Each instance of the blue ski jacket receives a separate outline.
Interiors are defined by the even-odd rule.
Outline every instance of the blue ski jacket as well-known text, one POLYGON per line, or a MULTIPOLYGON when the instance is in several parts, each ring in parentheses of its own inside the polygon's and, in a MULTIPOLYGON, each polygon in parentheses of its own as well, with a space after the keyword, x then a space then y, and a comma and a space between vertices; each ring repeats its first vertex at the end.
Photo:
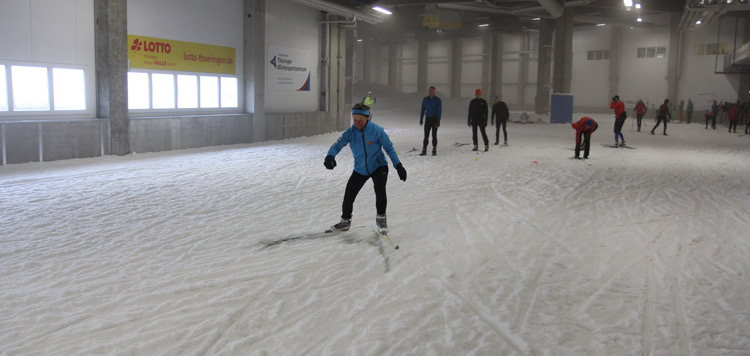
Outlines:
POLYGON ((353 125, 345 131, 329 149, 328 155, 335 156, 349 143, 355 161, 353 170, 362 175, 368 176, 374 173, 376 169, 387 165, 387 161, 383 152, 384 149, 388 154, 394 167, 398 165, 400 161, 391 141, 383 128, 369 121, 361 132, 353 125))
POLYGON ((421 108, 420 113, 420 120, 421 122, 426 113, 426 117, 436 117, 438 124, 441 120, 442 108, 442 104, 441 99, 436 96, 432 98, 428 96, 423 99, 421 108))

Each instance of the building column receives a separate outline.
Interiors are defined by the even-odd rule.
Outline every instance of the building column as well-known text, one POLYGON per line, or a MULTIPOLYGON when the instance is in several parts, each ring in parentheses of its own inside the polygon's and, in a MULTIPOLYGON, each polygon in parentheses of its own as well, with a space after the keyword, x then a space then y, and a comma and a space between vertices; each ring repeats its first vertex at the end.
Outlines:
POLYGON ((535 113, 542 114, 548 111, 550 107, 551 75, 552 63, 552 33, 554 22, 548 19, 541 19, 538 46, 537 80, 535 104, 535 113))
MULTIPOLYGON (((738 89, 738 99, 745 103, 750 102, 750 75, 746 74, 741 74, 740 77, 738 89)), ((744 27, 743 32, 745 41, 750 40, 750 20, 745 19, 744 23, 744 27)))
POLYGON ((679 47, 681 39, 681 32, 679 29, 679 23, 681 18, 681 14, 672 14, 670 17, 670 35, 668 52, 667 75, 668 87, 667 98, 676 106, 678 102, 678 81, 679 77, 678 73, 679 69, 679 47))
POLYGON ((492 103, 491 97, 497 94, 492 93, 490 85, 491 77, 491 64, 492 38, 492 34, 488 33, 483 36, 482 63, 482 77, 481 89, 488 99, 488 103, 492 103))
POLYGON ((246 16, 243 26, 243 31, 245 42, 243 50, 245 83, 246 112, 253 114, 253 141, 262 141, 266 139, 265 104, 265 47, 265 0, 244 0, 244 8, 246 16))
POLYGON ((552 87, 554 93, 570 93, 571 88, 572 70, 572 40, 574 8, 565 8, 562 16, 556 19, 555 30, 554 63, 554 67, 552 87))
POLYGON ((422 39, 418 41, 418 47, 417 70, 417 92, 420 93, 426 92, 428 88, 427 79, 427 66, 428 44, 427 40, 422 39))
POLYGON ((613 97, 614 95, 618 95, 619 81, 619 64, 622 30, 621 26, 611 26, 611 34, 609 54, 609 97, 613 97))
POLYGON ((396 44, 390 44, 388 47, 388 86, 395 90, 400 90, 400 83, 398 83, 398 69, 397 67, 399 62, 397 57, 397 52, 398 48, 396 44))
POLYGON ((462 52, 462 43, 461 39, 455 38, 452 39, 450 67, 451 69, 450 77, 451 93, 451 97, 460 97, 461 89, 461 74, 463 53, 462 52))
POLYGON ((128 59, 127 54, 127 0, 95 0, 95 52, 97 84, 97 117, 108 118, 110 123, 110 154, 119 155, 126 155, 131 153, 129 125, 127 84, 128 59))
POLYGON ((528 80, 529 52, 529 43, 530 39, 529 32, 524 31, 521 34, 519 52, 519 62, 517 95, 519 107, 524 107, 526 104, 526 87, 528 80))
POLYGON ((492 33, 491 36, 490 63, 491 67, 490 91, 490 95, 495 95, 502 96, 502 86, 503 50, 503 35, 499 33, 492 33))

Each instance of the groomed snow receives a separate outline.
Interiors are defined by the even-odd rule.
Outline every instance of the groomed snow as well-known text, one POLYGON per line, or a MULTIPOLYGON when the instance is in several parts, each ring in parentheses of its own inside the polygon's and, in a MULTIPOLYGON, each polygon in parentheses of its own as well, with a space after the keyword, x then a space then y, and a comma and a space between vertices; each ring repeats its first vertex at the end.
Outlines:
MULTIPOLYGON (((417 123, 418 102, 387 111, 387 98, 375 106, 375 122, 386 127, 409 174, 404 184, 392 168, 388 185, 390 237, 401 247, 396 251, 366 229, 335 236, 262 247, 259 240, 318 232, 338 221, 344 188, 352 167, 350 150, 341 151, 335 171, 325 170, 322 160, 339 133, 257 144, 0 167, 0 353, 4 355, 562 355, 748 355, 750 348, 750 190, 749 137, 704 129, 702 124, 670 124, 667 136, 631 132, 631 118, 625 124, 624 136, 634 149, 611 149, 599 144, 613 142, 611 115, 593 115, 600 123, 588 162, 572 160, 573 130, 567 125, 509 123, 509 147, 491 146, 489 153, 471 153, 471 146, 451 147, 454 143, 470 143, 470 130, 465 126, 464 106, 449 108, 439 131, 438 157, 421 157, 410 149, 421 146, 422 132, 417 123)), ((373 225, 375 216, 373 186, 368 182, 355 203, 353 225, 373 225)))

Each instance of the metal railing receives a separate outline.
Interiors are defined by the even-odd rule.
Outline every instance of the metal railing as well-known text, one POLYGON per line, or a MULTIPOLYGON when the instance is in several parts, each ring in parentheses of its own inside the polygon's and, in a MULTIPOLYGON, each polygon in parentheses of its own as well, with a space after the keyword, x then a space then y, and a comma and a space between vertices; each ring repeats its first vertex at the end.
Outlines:
POLYGON ((16 124, 29 124, 27 123, 37 124, 38 140, 39 162, 44 162, 43 155, 43 133, 42 128, 43 124, 60 123, 87 122, 99 122, 99 126, 100 138, 99 143, 101 156, 105 156, 105 148, 104 144, 105 138, 105 132, 108 132, 109 119, 94 118, 96 119, 74 119, 52 120, 24 120, 0 121, 0 140, 2 148, 2 165, 7 165, 6 126, 16 124))

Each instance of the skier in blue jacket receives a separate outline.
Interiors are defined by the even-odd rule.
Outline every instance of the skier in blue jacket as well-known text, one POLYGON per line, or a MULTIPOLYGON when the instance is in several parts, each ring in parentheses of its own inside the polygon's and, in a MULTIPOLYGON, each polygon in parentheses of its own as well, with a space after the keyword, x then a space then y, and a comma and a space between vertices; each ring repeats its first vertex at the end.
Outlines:
POLYGON ((386 190, 386 185, 388 173, 388 163, 383 152, 385 150, 398 173, 400 180, 405 181, 407 177, 407 173, 400 161, 391 141, 383 128, 369 121, 370 114, 368 106, 358 103, 352 108, 353 125, 343 133, 330 148, 324 162, 324 166, 331 171, 336 165, 335 156, 349 143, 354 159, 354 169, 347 184, 343 201, 341 221, 331 227, 329 231, 345 231, 350 229, 353 206, 356 196, 368 179, 372 178, 376 197, 376 225, 381 232, 387 233, 386 207, 387 203, 386 190))

